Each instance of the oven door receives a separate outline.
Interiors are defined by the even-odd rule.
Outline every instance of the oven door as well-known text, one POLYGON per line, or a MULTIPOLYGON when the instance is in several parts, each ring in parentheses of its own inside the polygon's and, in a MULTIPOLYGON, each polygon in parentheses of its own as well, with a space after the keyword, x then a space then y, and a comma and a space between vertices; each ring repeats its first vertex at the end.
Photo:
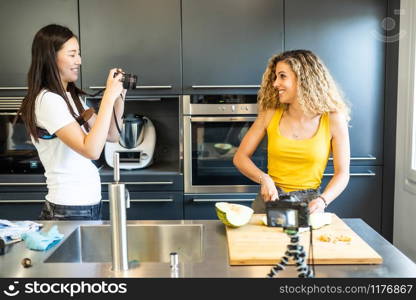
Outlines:
MULTIPOLYGON (((237 150, 241 141, 254 121, 256 117, 236 116, 200 117, 184 116, 184 163, 185 193, 233 193, 237 192, 246 193, 254 193, 258 191, 258 184, 252 181, 240 173, 237 168, 233 165, 233 157, 237 150)), ((267 167, 267 143, 265 138, 252 157, 253 162, 261 169, 265 171, 267 167)))

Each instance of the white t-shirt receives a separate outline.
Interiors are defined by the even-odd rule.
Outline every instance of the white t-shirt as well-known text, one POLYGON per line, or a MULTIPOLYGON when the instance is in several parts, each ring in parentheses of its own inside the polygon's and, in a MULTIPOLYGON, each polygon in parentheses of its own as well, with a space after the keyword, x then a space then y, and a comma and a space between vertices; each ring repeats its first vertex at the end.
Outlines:
MULTIPOLYGON (((90 205, 97 204, 101 199, 101 187, 100 178, 98 170, 91 160, 85 157, 73 150, 61 141, 58 137, 53 139, 39 139, 38 143, 31 137, 32 141, 38 152, 41 161, 45 169, 45 174, 48 191, 46 198, 49 202, 61 205, 90 205)), ((56 131, 76 120, 71 114, 64 99, 59 95, 42 89, 36 100, 35 107, 35 113, 37 121, 37 126, 46 129, 50 134, 54 134, 56 131)), ((67 94, 68 98, 76 114, 78 111, 69 92, 67 94)), ((83 106, 87 108, 84 102, 83 106)))

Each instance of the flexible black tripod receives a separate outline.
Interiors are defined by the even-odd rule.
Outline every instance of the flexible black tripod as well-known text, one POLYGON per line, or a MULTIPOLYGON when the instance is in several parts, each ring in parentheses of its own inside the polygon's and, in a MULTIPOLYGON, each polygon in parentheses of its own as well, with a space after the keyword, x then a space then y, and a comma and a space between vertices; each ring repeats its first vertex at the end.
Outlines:
POLYGON ((284 270, 286 265, 288 264, 290 258, 292 257, 296 264, 297 269, 299 278, 313 278, 314 276, 312 269, 307 265, 306 261, 307 257, 306 258, 306 253, 303 246, 299 244, 299 239, 298 228, 294 229, 290 229, 284 228, 284 232, 290 237, 290 242, 287 246, 287 250, 279 263, 275 265, 267 276, 270 278, 273 278, 280 271, 284 270))

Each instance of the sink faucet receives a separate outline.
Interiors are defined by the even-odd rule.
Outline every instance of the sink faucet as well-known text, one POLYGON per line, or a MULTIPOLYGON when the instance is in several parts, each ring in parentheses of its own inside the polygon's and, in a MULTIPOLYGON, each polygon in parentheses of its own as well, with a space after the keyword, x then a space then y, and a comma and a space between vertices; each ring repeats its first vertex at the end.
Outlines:
POLYGON ((128 270, 128 258, 127 239, 126 208, 130 208, 130 201, 128 192, 124 185, 126 184, 119 183, 120 179, 119 160, 119 153, 115 152, 113 157, 114 163, 114 182, 108 185, 110 209, 110 215, 112 234, 111 240, 112 242, 112 261, 113 271, 121 271, 128 270))

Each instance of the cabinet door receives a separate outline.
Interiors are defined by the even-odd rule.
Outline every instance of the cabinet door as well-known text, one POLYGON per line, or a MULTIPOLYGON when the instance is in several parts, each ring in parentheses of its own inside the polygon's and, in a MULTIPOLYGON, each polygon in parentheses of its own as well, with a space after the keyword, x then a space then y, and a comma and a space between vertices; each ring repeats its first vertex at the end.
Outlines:
POLYGON ((39 1, 19 0, 13 1, 0 1, 0 63, 1 68, 0 77, 0 96, 14 96, 26 94, 27 80, 27 74, 29 69, 31 57, 31 47, 34 36, 37 31, 48 24, 54 23, 61 24, 68 27, 78 36, 78 0, 43 0, 39 1))
POLYGON ((105 85, 109 70, 116 67, 122 68, 125 72, 136 74, 138 78, 138 89, 128 92, 128 95, 143 94, 177 94, 181 93, 180 38, 180 0, 122 0, 118 1, 106 0, 80 0, 80 16, 81 48, 83 61, 82 72, 83 76, 82 81, 84 90, 93 92, 105 85))
MULTIPOLYGON (((130 192, 130 208, 127 208, 127 219, 134 220, 172 220, 183 219, 183 193, 179 192, 167 192, 163 193, 157 192, 130 192)), ((103 193, 103 201, 104 201, 102 218, 107 221, 110 216, 108 198, 109 200, 108 193, 103 193)))
MULTIPOLYGON (((350 168, 350 180, 348 185, 341 195, 328 206, 327 211, 335 213, 342 218, 361 218, 378 232, 381 232, 381 209, 382 187, 382 167, 366 166, 354 166, 350 168)), ((322 191, 332 177, 333 170, 330 167, 325 173, 322 185, 322 191)))
POLYGON ((339 0, 293 0, 285 2, 285 50, 306 49, 313 51, 322 59, 343 91, 347 100, 351 103, 352 115, 350 132, 352 165, 379 165, 383 163, 382 155, 383 135, 385 58, 385 43, 381 23, 386 16, 387 4, 385 0, 365 0, 361 1, 339 0))
POLYGON ((283 0, 214 0, 210 1, 200 0, 182 0, 183 72, 183 85, 185 94, 212 93, 255 93, 258 89, 254 86, 259 85, 269 57, 283 49, 283 0), (228 88, 218 87, 224 85, 229 86, 228 88))
POLYGON ((217 219, 215 207, 215 203, 220 202, 227 202, 244 205, 251 207, 251 203, 255 200, 256 194, 246 193, 236 193, 234 194, 186 194, 184 197, 184 218, 192 220, 197 219, 217 219))

